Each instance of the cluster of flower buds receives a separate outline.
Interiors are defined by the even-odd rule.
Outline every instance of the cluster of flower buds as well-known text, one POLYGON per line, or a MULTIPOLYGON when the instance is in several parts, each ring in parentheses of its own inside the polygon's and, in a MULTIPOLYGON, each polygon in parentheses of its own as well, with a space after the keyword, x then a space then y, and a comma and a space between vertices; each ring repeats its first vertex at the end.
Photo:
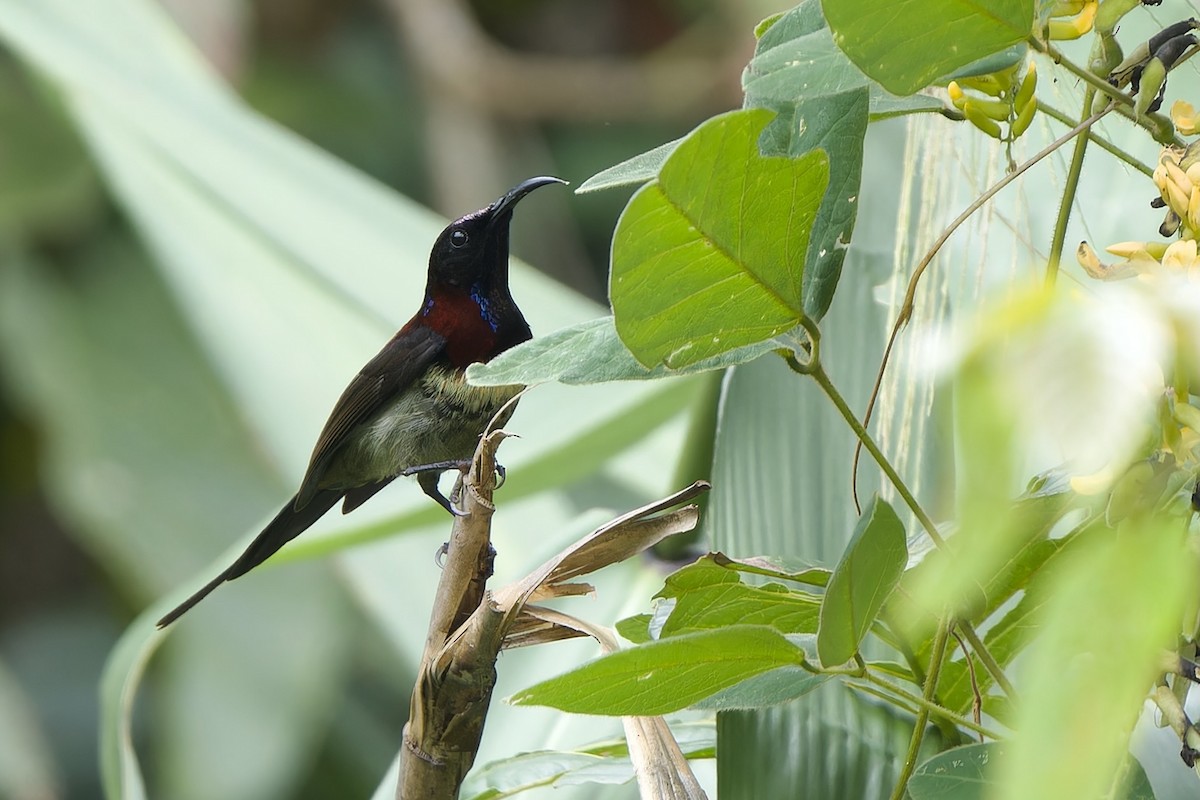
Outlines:
POLYGON ((1037 82, 1036 65, 1030 61, 1022 78, 1016 66, 998 73, 961 78, 948 84, 947 89, 951 101, 975 127, 995 139, 1011 142, 1016 140, 1029 128, 1037 108, 1035 93, 1037 82), (1000 123, 1008 123, 1008 135, 1004 133, 1000 123), (964 91, 964 87, 979 93, 969 95, 964 91))
POLYGON ((1094 30, 1104 35, 1110 34, 1124 15, 1141 5, 1158 6, 1163 0, 1058 0, 1050 5, 1046 29, 1046 37, 1052 40, 1070 40, 1077 39, 1094 30))
MULTIPOLYGON (((1165 270, 1200 276, 1200 259, 1197 242, 1200 237, 1200 141, 1196 141, 1185 148, 1169 145, 1162 149, 1152 177, 1159 194, 1151 202, 1152 207, 1165 209, 1165 216, 1158 230, 1163 237, 1180 237, 1174 242, 1122 242, 1105 248, 1108 252, 1125 260, 1109 264, 1104 263, 1086 241, 1079 245, 1076 258, 1088 275, 1099 280, 1111 280, 1138 275, 1153 275, 1165 270)), ((1153 113, 1161 105, 1167 72, 1189 51, 1199 45, 1195 30, 1200 29, 1200 20, 1188 19, 1168 26, 1136 47, 1131 54, 1109 72, 1107 79, 1118 90, 1128 86, 1137 94, 1136 111, 1140 114, 1153 113)), ((1179 100, 1172 105, 1169 128, 1187 137, 1200 132, 1200 120, 1192 104, 1179 100)), ((1106 0, 1096 12, 1097 20, 1110 3, 1122 15, 1137 5, 1136 0, 1106 0)), ((1095 24, 1102 40, 1114 46, 1108 56, 1120 51, 1110 33, 1106 37, 1098 20, 1095 24)))
POLYGON ((1171 236, 1182 230, 1183 239, 1195 240, 1200 232, 1200 140, 1185 148, 1165 147, 1160 155, 1159 162, 1153 174, 1153 180, 1161 195, 1151 203, 1155 207, 1168 209, 1159 231, 1162 236, 1171 236))
POLYGON ((1072 40, 1077 39, 1090 32, 1093 28, 1100 3, 1096 0, 1059 0, 1052 5, 1046 30, 1047 39, 1056 40, 1072 40))
POLYGON ((1077 251, 1077 259, 1089 276, 1103 280, 1112 280, 1137 275, 1152 274, 1163 268, 1187 274, 1200 268, 1197 241, 1200 236, 1200 140, 1185 148, 1167 147, 1162 150, 1153 178, 1160 195, 1151 202, 1153 207, 1166 209, 1166 214, 1158 233, 1166 237, 1180 235, 1174 243, 1156 242, 1124 242, 1107 247, 1106 251, 1125 260, 1111 264, 1104 264, 1087 242, 1082 242, 1077 251))
POLYGON ((1200 276, 1200 258, 1195 240, 1178 240, 1172 243, 1160 242, 1141 242, 1133 241, 1114 244, 1107 247, 1106 251, 1125 260, 1113 263, 1104 263, 1086 241, 1081 242, 1076 253, 1078 261, 1090 278, 1107 281, 1143 275, 1152 276, 1165 269, 1184 274, 1200 276))

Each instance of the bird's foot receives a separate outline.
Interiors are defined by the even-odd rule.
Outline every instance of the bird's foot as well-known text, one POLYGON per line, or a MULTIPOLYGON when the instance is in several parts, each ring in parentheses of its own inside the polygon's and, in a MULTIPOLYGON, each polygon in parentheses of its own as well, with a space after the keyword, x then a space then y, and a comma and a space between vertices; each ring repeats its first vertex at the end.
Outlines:
MULTIPOLYGON (((462 507, 464 487, 464 477, 471 465, 470 460, 453 460, 408 467, 400 471, 398 475, 407 476, 417 475, 419 484, 424 492, 454 516, 465 516, 467 512, 462 507), (441 474, 454 468, 459 473, 449 499, 442 494, 438 486, 438 480, 441 474)), ((506 471, 502 464, 495 463, 495 489, 506 483, 506 471)))
POLYGON ((444 559, 448 554, 450 546, 450 542, 444 542, 435 553, 434 560, 435 565, 440 569, 444 568, 444 559))
POLYGON ((417 475, 419 485, 426 495, 437 502, 451 514, 455 516, 462 516, 464 512, 457 509, 453 503, 443 495, 438 486, 439 478, 442 473, 451 469, 459 469, 459 478, 451 495, 456 497, 460 492, 460 487, 464 467, 469 466, 469 462, 459 461, 445 461, 430 464, 415 466, 404 469, 399 474, 407 476, 412 475, 417 475))
POLYGON ((467 482, 463 480, 463 473, 458 473, 454 483, 454 488, 450 488, 450 513, 457 517, 466 517, 468 512, 463 506, 464 495, 467 493, 467 482))
POLYGON ((464 471, 470 467, 470 460, 448 460, 438 462, 408 467, 400 471, 398 475, 405 476, 420 475, 428 473, 435 473, 439 475, 443 472, 453 469, 464 471))
POLYGON ((464 487, 465 485, 462 472, 460 473, 456 480, 449 497, 447 508, 452 515, 462 517, 468 516, 469 512, 463 507, 462 502, 464 498, 464 487))

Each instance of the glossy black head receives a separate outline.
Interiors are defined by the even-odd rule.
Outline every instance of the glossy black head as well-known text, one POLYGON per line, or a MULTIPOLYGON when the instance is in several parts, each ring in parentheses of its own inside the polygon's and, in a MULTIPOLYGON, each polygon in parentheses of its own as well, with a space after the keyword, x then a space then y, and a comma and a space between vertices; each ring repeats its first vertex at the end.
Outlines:
POLYGON ((493 287, 507 287, 509 248, 509 228, 514 208, 519 201, 535 189, 550 184, 567 182, 554 177, 535 177, 522 182, 489 206, 462 217, 446 227, 436 240, 431 251, 429 267, 429 287, 438 286, 474 290, 489 294, 493 287))

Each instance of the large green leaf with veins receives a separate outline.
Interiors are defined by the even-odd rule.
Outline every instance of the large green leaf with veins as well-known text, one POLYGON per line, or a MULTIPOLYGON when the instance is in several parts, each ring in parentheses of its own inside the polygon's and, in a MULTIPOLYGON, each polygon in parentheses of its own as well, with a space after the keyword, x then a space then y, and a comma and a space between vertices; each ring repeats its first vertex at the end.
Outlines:
POLYGON ((797 158, 761 156, 758 140, 774 113, 756 109, 728 113, 707 121, 686 138, 664 164, 658 180, 640 189, 626 208, 615 231, 610 292, 619 335, 636 358, 647 366, 685 367, 727 351, 768 339, 795 326, 804 315, 803 274, 809 235, 829 179, 828 158, 818 150, 797 158))

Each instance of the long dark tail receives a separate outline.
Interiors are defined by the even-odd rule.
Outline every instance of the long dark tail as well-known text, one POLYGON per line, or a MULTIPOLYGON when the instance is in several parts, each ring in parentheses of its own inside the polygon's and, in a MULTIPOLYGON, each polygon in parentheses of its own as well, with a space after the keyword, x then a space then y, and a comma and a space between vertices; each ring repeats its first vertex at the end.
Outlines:
POLYGON ((265 561, 285 544, 307 529, 329 510, 343 495, 343 491, 331 490, 321 490, 304 507, 298 510, 294 508, 295 497, 289 500, 275 517, 232 564, 190 597, 158 621, 157 627, 161 629, 172 623, 203 599, 222 583, 239 577, 265 561))

